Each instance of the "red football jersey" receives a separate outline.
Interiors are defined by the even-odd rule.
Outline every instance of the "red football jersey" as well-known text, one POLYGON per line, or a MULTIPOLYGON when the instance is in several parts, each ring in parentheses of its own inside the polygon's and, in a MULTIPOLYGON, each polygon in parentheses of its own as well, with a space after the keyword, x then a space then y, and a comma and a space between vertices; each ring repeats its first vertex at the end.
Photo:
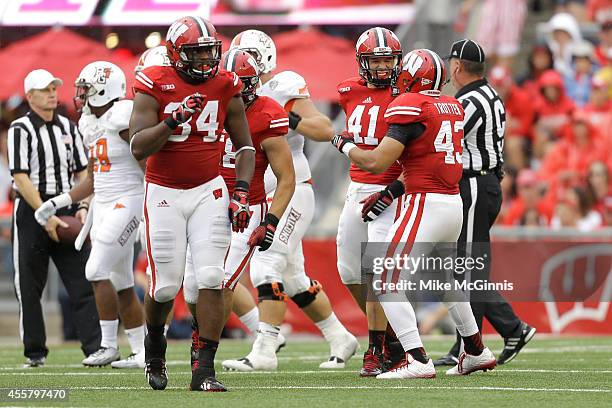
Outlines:
POLYGON ((425 126, 425 132, 415 139, 408 142, 399 160, 403 168, 404 182, 407 194, 416 193, 428 193, 455 194, 459 193, 458 183, 462 175, 462 167, 461 158, 462 154, 463 122, 464 112, 462 106, 455 98, 443 95, 439 96, 429 96, 417 93, 404 93, 396 98, 389 106, 384 116, 388 124, 401 124, 420 123, 425 126))
MULTIPOLYGON (((270 98, 265 96, 259 96, 246 110, 246 114, 253 144, 256 150, 256 159, 254 173, 250 185, 249 198, 250 204, 259 204, 266 201, 266 196, 264 186, 264 174, 268 165, 268 159, 260 144, 269 137, 285 136, 288 132, 289 128, 289 122, 287 113, 277 102, 270 98)), ((224 133, 225 140, 224 143, 224 153, 221 160, 220 167, 220 172, 226 183, 229 192, 232 194, 236 178, 235 167, 235 150, 229 137, 224 133)))
MULTIPOLYGON (((361 78, 355 77, 341 82, 338 86, 340 100, 339 102, 346 114, 346 129, 354 138, 355 143, 363 150, 373 150, 386 134, 388 126, 383 117, 388 105, 394 99, 389 88, 368 88, 365 81, 361 78)), ((351 163, 350 176, 352 181, 368 184, 379 184, 386 185, 397 179, 401 173, 401 166, 395 162, 386 172, 379 174, 372 174, 351 163)))
POLYGON ((218 165, 221 149, 218 142, 223 130, 229 101, 241 91, 242 83, 234 73, 220 70, 216 76, 198 84, 191 84, 182 79, 172 66, 152 66, 136 74, 134 85, 134 92, 140 92, 150 95, 156 99, 160 105, 158 116, 160 122, 170 115, 172 111, 178 107, 185 97, 197 92, 205 96, 205 103, 201 112, 197 113, 187 122, 179 126, 173 133, 166 144, 157 152, 148 158, 145 178, 149 182, 172 188, 187 189, 201 185, 219 175, 218 165))

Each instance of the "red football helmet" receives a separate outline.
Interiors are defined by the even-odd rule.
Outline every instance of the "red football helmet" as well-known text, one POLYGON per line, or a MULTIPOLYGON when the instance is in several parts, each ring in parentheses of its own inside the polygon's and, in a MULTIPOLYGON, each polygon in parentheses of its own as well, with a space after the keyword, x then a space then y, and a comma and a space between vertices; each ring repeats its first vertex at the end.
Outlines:
POLYGON ((356 44, 356 56, 359 66, 359 75, 368 83, 378 87, 389 87, 392 83, 394 78, 399 72, 400 63, 402 56, 402 50, 400 42, 396 35, 391 31, 385 28, 375 27, 365 31, 359 38, 356 44), (370 67, 370 58, 373 57, 394 57, 393 67, 370 67))
POLYGON ((259 71, 257 63, 254 57, 247 52, 237 48, 233 48, 224 53, 222 57, 221 64, 222 68, 228 71, 234 72, 241 80, 243 84, 243 88, 241 92, 242 97, 245 104, 249 104, 256 99, 256 89, 259 82, 259 71))
POLYGON ((425 91, 439 94, 442 88, 446 83, 446 70, 444 62, 437 53, 427 49, 416 49, 407 54, 402 60, 401 69, 396 79, 394 86, 394 91, 398 93, 413 92, 417 93, 425 91))
POLYGON ((218 37, 215 27, 208 21, 202 18, 194 16, 186 16, 177 20, 170 26, 166 38, 166 45, 167 53, 171 63, 176 70, 198 81, 203 81, 216 75, 221 56, 221 42, 218 37))

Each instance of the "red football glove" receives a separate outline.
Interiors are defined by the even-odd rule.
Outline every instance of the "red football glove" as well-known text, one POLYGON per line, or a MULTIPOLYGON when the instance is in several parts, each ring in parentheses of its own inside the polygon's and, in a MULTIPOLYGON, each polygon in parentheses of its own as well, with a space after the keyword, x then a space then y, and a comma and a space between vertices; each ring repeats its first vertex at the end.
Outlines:
POLYGON ((184 98, 180 105, 172 112, 172 118, 180 124, 189 121, 194 114, 201 111, 204 101, 205 97, 199 93, 195 93, 184 98))
POLYGON ((248 187, 246 188, 236 186, 229 205, 229 216, 233 232, 243 232, 246 227, 247 229, 250 219, 251 213, 249 210, 249 196, 248 187))
POLYGON ((359 202, 363 204, 362 211, 362 218, 364 222, 368 222, 377 218, 386 209, 393 203, 394 199, 404 194, 405 190, 403 183, 398 180, 397 179, 383 190, 372 194, 359 202))
POLYGON ((273 242, 274 235, 279 221, 277 217, 272 214, 268 213, 264 219, 261 223, 252 233, 248 241, 248 245, 252 247, 255 246, 260 246, 259 251, 264 251, 270 248, 273 242))

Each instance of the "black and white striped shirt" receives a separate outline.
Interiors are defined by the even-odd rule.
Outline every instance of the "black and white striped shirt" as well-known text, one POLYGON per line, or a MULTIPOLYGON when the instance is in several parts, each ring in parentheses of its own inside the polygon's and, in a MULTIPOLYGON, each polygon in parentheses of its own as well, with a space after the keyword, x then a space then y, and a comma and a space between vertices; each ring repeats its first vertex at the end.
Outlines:
POLYGON ((485 78, 471 83, 459 90, 455 97, 461 102, 465 111, 464 124, 463 154, 462 159, 464 170, 480 171, 501 168, 503 161, 503 151, 506 116, 505 107, 497 93, 488 83, 485 78))
MULTIPOLYGON (((8 132, 8 148, 9 168, 12 175, 16 173, 27 173, 32 183, 42 195, 54 196, 69 191, 73 185, 73 175, 87 167, 87 158, 82 138, 75 123, 63 116, 55 114, 51 122, 45 122, 36 112, 30 111, 24 116, 12 122, 8 132)), ((13 181, 13 189, 18 189, 13 181)))

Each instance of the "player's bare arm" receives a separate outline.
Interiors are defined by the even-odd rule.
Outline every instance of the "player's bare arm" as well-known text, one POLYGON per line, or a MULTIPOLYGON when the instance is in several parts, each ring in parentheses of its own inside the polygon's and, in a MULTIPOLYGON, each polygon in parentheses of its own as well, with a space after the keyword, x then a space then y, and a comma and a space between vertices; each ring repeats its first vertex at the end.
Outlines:
POLYGON ((255 164, 255 150, 253 146, 245 113, 245 109, 243 101, 240 96, 234 96, 228 104, 228 111, 225 123, 225 127, 236 150, 236 179, 250 183, 252 178, 255 164))
POLYGON ((265 152, 272 170, 277 179, 277 186, 269 212, 280 219, 284 213, 293 195, 295 188, 295 173, 290 148, 284 137, 275 137, 266 139, 260 144, 265 152))
POLYGON ((399 141, 386 136, 379 145, 373 150, 363 150, 357 147, 353 142, 353 138, 347 135, 337 135, 331 142, 354 163, 360 168, 374 174, 379 174, 387 170, 401 155, 404 149, 404 145, 399 141))
POLYGON ((138 160, 144 159, 160 150, 168 140, 173 131, 166 123, 165 121, 159 122, 158 117, 159 104, 154 97, 141 93, 136 93, 129 128, 131 150, 134 157, 138 160))
POLYGON ((293 106, 289 115, 291 126, 297 122, 297 126, 293 127, 297 132, 314 141, 325 142, 329 141, 334 137, 334 132, 331 121, 328 117, 324 115, 317 109, 312 101, 308 98, 294 100, 293 106))
MULTIPOLYGON (((129 129, 125 129, 118 133, 122 140, 129 144, 130 142, 130 136, 129 129)), ((141 159, 143 160, 138 160, 138 163, 140 167, 144 174, 146 167, 146 159, 141 159)))

